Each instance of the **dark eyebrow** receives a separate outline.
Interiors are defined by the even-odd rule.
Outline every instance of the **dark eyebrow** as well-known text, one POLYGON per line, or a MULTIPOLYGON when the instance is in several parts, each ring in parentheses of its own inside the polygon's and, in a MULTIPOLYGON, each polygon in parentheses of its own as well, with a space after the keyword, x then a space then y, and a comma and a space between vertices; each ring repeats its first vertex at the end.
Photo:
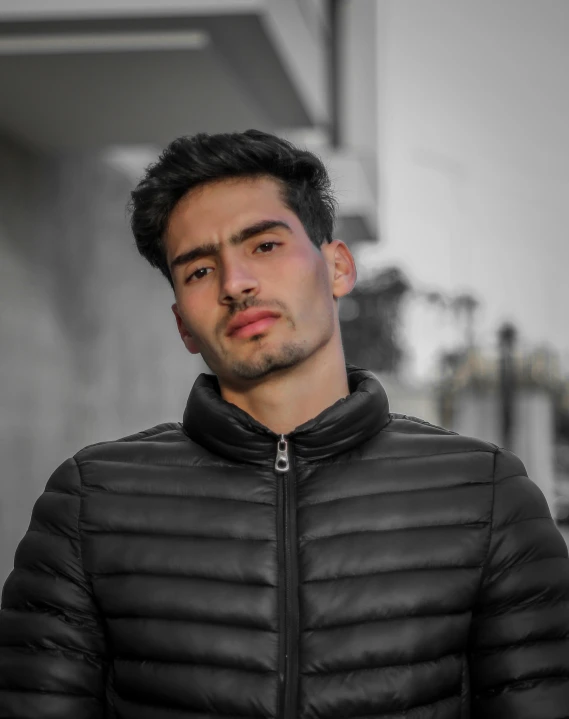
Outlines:
MULTIPOLYGON (((283 228, 292 233, 292 231, 289 225, 285 222, 281 220, 274 220, 266 219, 244 228, 230 237, 229 241, 229 245, 236 246, 257 235, 262 234, 276 228, 283 228)), ((185 265, 201 258, 219 255, 221 247, 218 243, 206 243, 199 246, 177 256, 172 261, 170 267, 171 273, 177 267, 185 265)))

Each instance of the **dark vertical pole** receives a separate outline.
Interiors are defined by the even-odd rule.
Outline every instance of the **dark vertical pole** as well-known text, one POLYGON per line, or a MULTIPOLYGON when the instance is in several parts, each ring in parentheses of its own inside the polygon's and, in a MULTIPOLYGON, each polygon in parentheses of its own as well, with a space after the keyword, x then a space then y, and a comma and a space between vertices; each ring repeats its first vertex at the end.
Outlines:
POLYGON ((515 380, 514 355, 514 348, 516 337, 516 331, 514 326, 510 324, 504 324, 499 331, 500 363, 500 393, 502 444, 507 449, 512 449, 513 427, 514 421, 515 395, 516 385, 515 380))
POLYGON ((343 0, 329 0, 330 37, 329 54, 329 86, 330 108, 330 140, 332 148, 338 148, 341 144, 340 109, 341 99, 340 76, 340 39, 341 9, 340 5, 343 0))

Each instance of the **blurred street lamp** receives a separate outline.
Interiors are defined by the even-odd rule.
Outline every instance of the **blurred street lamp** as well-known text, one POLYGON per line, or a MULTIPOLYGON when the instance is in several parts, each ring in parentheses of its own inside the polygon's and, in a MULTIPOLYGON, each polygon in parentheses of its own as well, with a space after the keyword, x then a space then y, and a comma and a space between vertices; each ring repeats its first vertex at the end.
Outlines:
POLYGON ((498 334, 500 357, 500 391, 502 444, 507 449, 512 447, 513 426, 515 419, 514 413, 515 407, 515 397, 516 383, 514 363, 514 348, 517 336, 516 328, 511 323, 505 323, 499 330, 498 334))

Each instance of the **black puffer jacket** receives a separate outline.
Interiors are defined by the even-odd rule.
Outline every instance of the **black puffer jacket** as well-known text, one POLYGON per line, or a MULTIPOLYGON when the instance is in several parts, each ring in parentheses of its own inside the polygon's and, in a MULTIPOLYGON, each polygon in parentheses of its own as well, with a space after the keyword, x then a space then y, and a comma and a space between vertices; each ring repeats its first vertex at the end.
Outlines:
POLYGON ((18 548, 15 567, 4 588, 0 627, 0 719, 186 719, 283 717, 289 719, 560 719, 569 717, 569 564, 566 545, 553 523, 544 498, 513 454, 407 417, 389 414, 384 391, 371 373, 349 367, 350 395, 289 435, 277 454, 278 437, 239 409, 221 399, 214 376, 202 374, 192 390, 183 424, 164 424, 125 439, 86 448, 55 471, 34 510, 29 531, 18 548))

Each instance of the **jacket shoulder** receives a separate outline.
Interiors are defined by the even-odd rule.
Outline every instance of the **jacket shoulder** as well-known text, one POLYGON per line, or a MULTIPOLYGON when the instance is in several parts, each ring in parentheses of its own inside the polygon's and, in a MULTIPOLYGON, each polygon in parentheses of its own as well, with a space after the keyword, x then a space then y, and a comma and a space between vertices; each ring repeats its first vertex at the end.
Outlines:
POLYGON ((88 445, 77 452, 73 457, 78 465, 91 461, 119 459, 135 455, 145 457, 155 453, 160 453, 165 449, 170 452, 175 451, 176 445, 183 445, 187 446, 190 441, 184 433, 180 423, 167 422, 112 440, 102 441, 88 445))
POLYGON ((500 449, 497 445, 490 442, 458 433, 414 416, 397 413, 390 413, 390 420, 381 433, 387 433, 390 443, 395 447, 405 448, 418 453, 434 454, 443 453, 456 454, 472 452, 480 452, 495 455, 500 449))
POLYGON ((423 432, 432 430, 432 433, 439 434, 454 435, 458 435, 458 433, 427 421, 416 416, 391 412, 390 415, 390 422, 389 427, 390 431, 398 431, 410 433, 417 432, 423 432))

